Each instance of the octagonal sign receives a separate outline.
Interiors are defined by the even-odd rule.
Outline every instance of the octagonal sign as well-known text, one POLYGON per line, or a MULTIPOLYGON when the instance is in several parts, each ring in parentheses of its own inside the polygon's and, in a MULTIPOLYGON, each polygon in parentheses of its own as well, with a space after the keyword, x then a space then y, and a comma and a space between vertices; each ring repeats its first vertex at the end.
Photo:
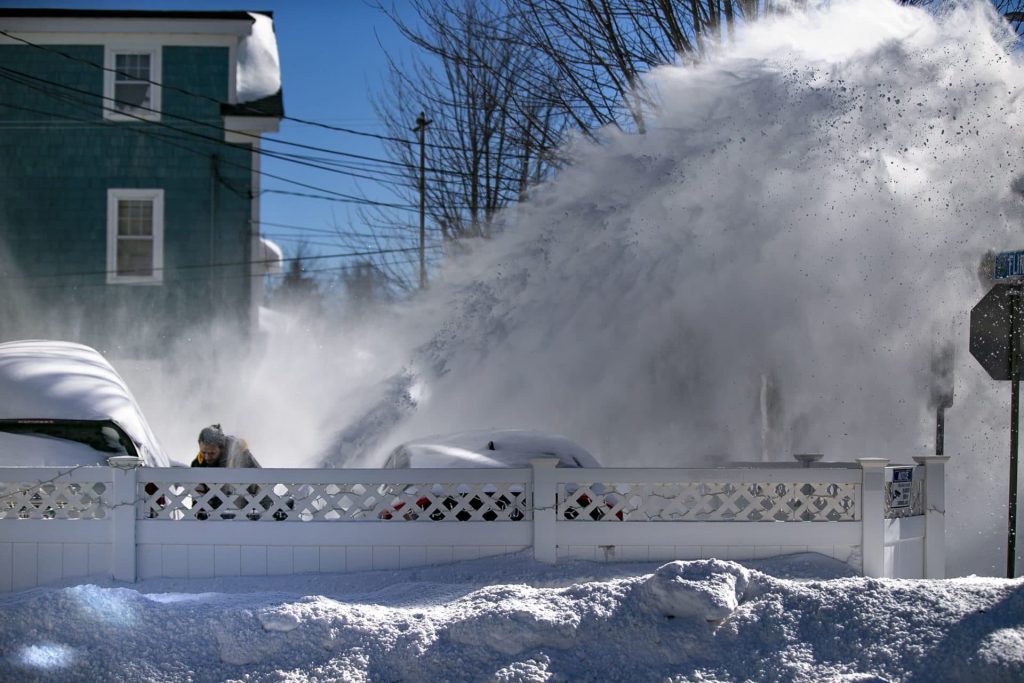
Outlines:
POLYGON ((1011 320, 1017 314, 1017 302, 1022 286, 1014 284, 995 284, 971 311, 970 324, 970 351, 992 378, 997 380, 1024 379, 1024 365, 1021 361, 1021 347, 1024 342, 1024 325, 1021 320, 1011 320), (1015 329, 1017 340, 1017 377, 1011 377, 1011 350, 1010 338, 1011 326, 1015 329))

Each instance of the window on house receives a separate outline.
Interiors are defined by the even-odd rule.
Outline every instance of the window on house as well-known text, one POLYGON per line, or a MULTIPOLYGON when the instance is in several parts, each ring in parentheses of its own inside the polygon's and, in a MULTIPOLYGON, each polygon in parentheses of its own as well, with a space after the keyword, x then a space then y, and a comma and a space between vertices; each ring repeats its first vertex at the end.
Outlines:
POLYGON ((161 89, 157 84, 160 80, 160 53, 158 49, 148 50, 123 50, 108 47, 106 52, 105 91, 105 118, 118 120, 159 119, 161 89))
POLYGON ((107 282, 113 284, 155 284, 162 281, 163 252, 163 190, 111 189, 108 193, 108 241, 107 282))

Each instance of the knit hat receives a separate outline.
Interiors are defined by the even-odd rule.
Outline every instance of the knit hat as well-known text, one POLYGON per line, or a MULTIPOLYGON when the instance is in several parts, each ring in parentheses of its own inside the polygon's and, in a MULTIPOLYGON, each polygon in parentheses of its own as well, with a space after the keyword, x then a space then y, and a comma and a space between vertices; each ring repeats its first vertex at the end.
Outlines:
POLYGON ((222 430, 220 424, 214 424, 207 427, 203 428, 199 434, 198 441, 201 444, 215 445, 221 447, 225 446, 227 440, 226 436, 222 430))

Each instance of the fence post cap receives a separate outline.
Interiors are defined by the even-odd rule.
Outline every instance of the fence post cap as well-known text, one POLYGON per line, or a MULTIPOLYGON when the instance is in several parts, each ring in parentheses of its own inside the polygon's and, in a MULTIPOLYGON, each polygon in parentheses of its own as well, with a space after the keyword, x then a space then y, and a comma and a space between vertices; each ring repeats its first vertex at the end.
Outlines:
POLYGON ((913 456, 914 463, 925 465, 933 463, 944 463, 950 460, 950 456, 929 455, 925 456, 913 456))
POLYGON ((531 458, 529 462, 533 468, 553 468, 557 466, 559 459, 555 457, 540 457, 538 458, 531 458))
POLYGON ((820 460, 824 457, 824 453, 794 453, 793 458, 799 462, 804 467, 809 467, 820 460))
POLYGON ((872 457, 866 457, 864 458, 858 458, 857 461, 862 469, 871 469, 884 468, 889 462, 888 458, 872 457))
POLYGON ((107 462, 109 466, 121 469, 133 469, 143 466, 143 460, 141 457, 126 455, 120 456, 113 456, 107 459, 107 462))

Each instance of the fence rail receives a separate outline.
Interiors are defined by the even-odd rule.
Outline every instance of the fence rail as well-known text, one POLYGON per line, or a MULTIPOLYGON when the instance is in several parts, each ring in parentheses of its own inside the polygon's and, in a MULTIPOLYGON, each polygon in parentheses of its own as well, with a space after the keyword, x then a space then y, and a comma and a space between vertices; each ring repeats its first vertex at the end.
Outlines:
POLYGON ((855 463, 819 463, 811 467, 769 465, 692 469, 610 468, 561 470, 552 459, 541 459, 524 469, 367 470, 143 468, 132 458, 113 458, 111 467, 51 468, 0 468, 0 590, 20 589, 59 579, 102 573, 133 582, 137 577, 299 573, 413 566, 533 548, 535 558, 551 563, 570 556, 598 559, 686 559, 709 556, 738 560, 812 549, 849 562, 868 575, 939 576, 943 571, 944 458, 920 458, 911 483, 887 481, 884 459, 863 459, 855 463))

